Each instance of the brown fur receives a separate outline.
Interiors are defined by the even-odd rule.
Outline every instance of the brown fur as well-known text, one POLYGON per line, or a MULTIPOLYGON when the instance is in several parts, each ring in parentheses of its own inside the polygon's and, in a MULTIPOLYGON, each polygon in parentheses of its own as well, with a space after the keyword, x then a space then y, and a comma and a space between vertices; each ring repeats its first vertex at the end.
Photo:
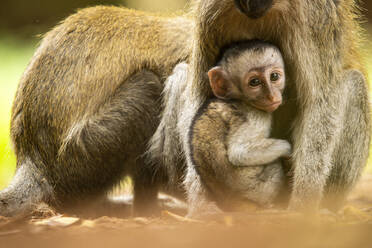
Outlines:
MULTIPOLYGON (((280 155, 286 153, 283 151, 291 151, 286 148, 291 146, 276 146, 278 156, 271 161, 265 164, 248 165, 250 164, 240 165, 232 164, 229 153, 232 148, 231 143, 237 134, 253 137, 245 144, 248 148, 244 151, 248 154, 257 152, 263 157, 262 161, 265 161, 266 152, 273 146, 280 143, 275 140, 269 140, 267 136, 269 132, 271 121, 270 114, 253 108, 239 101, 224 101, 215 99, 206 102, 196 115, 191 128, 190 146, 193 162, 198 173, 201 177, 204 185, 207 189, 209 199, 216 202, 219 207, 224 210, 233 210, 238 202, 250 201, 262 206, 266 206, 271 205, 281 189, 284 183, 283 171, 278 160, 280 155), (239 129, 243 126, 245 126, 244 130, 239 129)), ((246 157, 243 153, 240 157, 246 157)))
POLYGON ((156 199, 157 191, 153 170, 145 166, 141 155, 145 151, 147 142, 158 124, 159 102, 161 87, 160 81, 168 75, 177 62, 187 60, 190 53, 190 36, 188 32, 193 26, 191 19, 185 16, 163 16, 115 7, 95 7, 84 9, 69 17, 45 36, 21 79, 13 105, 11 121, 11 134, 17 158, 17 174, 27 170, 28 177, 16 176, 12 183, 13 187, 1 193, 0 215, 12 215, 30 209, 33 204, 43 200, 58 208, 64 209, 83 204, 99 197, 110 189, 126 174, 133 175, 136 195, 134 203, 138 208, 156 199), (48 190, 31 190, 21 194, 25 187, 38 188, 42 181, 48 190), (130 76, 145 69, 150 70, 156 74, 146 72, 130 76), (25 186, 20 187, 20 179, 25 186), (13 200, 8 200, 11 194, 13 200))
POLYGON ((222 207, 227 207, 227 205, 232 199, 240 197, 238 193, 233 191, 230 187, 226 185, 230 181, 228 178, 233 177, 234 167, 229 161, 227 151, 227 143, 226 139, 229 132, 232 132, 246 121, 242 113, 234 104, 230 104, 218 99, 206 102, 195 117, 191 129, 190 145, 194 162, 197 170, 203 179, 203 183, 208 189, 211 199, 221 203, 222 207))

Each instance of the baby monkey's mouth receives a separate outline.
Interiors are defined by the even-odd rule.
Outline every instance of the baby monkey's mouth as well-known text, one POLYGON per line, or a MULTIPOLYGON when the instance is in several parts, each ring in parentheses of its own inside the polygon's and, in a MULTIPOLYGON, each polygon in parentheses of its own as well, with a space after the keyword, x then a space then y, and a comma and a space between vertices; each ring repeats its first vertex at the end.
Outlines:
POLYGON ((258 19, 266 14, 268 10, 270 10, 273 5, 273 0, 235 0, 235 4, 239 10, 245 14, 250 18, 254 19, 258 19))
POLYGON ((282 101, 277 101, 272 103, 265 105, 267 104, 261 104, 253 103, 253 102, 251 103, 254 107, 263 111, 268 112, 270 113, 275 111, 282 103, 282 101))

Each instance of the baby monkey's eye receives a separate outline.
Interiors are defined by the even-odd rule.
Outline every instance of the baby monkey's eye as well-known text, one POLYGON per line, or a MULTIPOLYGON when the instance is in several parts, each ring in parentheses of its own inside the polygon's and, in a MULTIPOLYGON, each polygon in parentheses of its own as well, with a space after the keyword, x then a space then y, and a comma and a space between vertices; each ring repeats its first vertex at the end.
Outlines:
POLYGON ((258 78, 254 78, 256 79, 252 79, 249 83, 249 86, 254 87, 256 87, 260 85, 261 83, 261 82, 258 78))
POLYGON ((270 80, 273 81, 278 81, 280 77, 279 73, 272 73, 270 77, 270 80))

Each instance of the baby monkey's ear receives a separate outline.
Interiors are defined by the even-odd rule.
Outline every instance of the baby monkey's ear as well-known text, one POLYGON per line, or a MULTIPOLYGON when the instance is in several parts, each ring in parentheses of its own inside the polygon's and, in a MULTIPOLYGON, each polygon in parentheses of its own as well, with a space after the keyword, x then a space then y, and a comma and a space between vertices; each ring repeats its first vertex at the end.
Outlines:
POLYGON ((208 71, 208 75, 211 88, 215 96, 221 99, 228 99, 229 83, 226 77, 226 74, 224 70, 223 70, 221 66, 218 66, 214 67, 208 71))

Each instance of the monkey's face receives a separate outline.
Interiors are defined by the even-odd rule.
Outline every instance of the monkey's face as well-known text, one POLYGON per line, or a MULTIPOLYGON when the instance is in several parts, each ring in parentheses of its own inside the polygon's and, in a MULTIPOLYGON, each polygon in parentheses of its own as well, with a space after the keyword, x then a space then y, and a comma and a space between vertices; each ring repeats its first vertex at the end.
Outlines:
POLYGON ((243 94, 242 99, 249 104, 258 109, 268 112, 272 112, 276 110, 282 103, 282 93, 284 89, 285 83, 285 76, 283 67, 276 65, 269 65, 265 67, 257 67, 252 69, 248 71, 244 78, 242 83, 241 88, 243 94))
POLYGON ((235 60, 236 64, 230 67, 230 75, 235 75, 234 80, 239 86, 241 93, 240 99, 252 106, 258 109, 268 112, 274 112, 282 103, 282 95, 285 85, 285 79, 284 62, 279 50, 271 48, 266 48, 263 52, 257 51, 251 51, 242 53, 240 57, 235 60), (237 79, 236 75, 240 75, 237 79))
POLYGON ((261 17, 265 15, 268 10, 273 6, 273 0, 234 0, 235 4, 238 9, 249 17, 253 19, 256 19, 261 17))
POLYGON ((274 112, 282 103, 282 95, 285 85, 285 79, 284 62, 281 54, 279 50, 273 47, 267 48, 251 49, 245 51, 241 51, 239 55, 222 62, 220 66, 213 67, 208 73, 211 89, 215 96, 221 99, 233 99, 240 100, 258 109, 268 112, 274 112))

